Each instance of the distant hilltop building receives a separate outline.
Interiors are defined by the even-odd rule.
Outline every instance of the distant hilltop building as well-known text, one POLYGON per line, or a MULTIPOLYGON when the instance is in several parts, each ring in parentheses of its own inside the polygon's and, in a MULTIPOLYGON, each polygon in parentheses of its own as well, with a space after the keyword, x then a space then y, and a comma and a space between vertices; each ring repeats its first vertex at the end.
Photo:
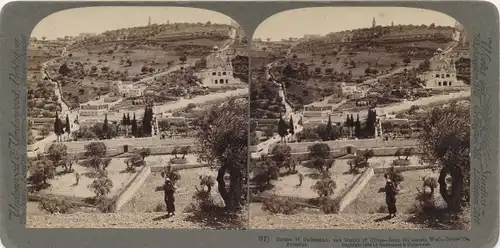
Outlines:
POLYGON ((457 80, 457 72, 453 60, 444 56, 437 56, 439 57, 430 61, 430 70, 419 77, 424 81, 424 87, 429 89, 438 88, 450 88, 463 87, 467 86, 461 81, 457 80))
POLYGON ((226 26, 224 29, 223 27, 205 26, 192 26, 188 27, 178 30, 172 29, 166 30, 153 37, 149 37, 146 39, 151 40, 171 41, 182 40, 190 40, 198 38, 216 38, 220 37, 225 38, 229 38, 229 33, 226 26))
POLYGON ((303 39, 306 40, 310 40, 318 38, 321 38, 321 35, 315 34, 310 34, 308 35, 304 35, 303 39))
POLYGON ((230 57, 222 55, 218 47, 216 46, 213 53, 206 57, 206 68, 201 71, 198 75, 202 82, 203 86, 210 87, 219 87, 226 86, 231 84, 240 83, 234 77, 233 72, 233 68, 230 57))

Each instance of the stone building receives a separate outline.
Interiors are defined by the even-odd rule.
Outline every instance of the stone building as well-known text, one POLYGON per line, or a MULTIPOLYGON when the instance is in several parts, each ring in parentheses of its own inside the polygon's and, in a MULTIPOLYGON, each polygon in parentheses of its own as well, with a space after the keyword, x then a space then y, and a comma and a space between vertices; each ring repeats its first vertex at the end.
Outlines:
POLYGON ((223 56, 220 51, 218 47, 214 47, 215 52, 212 54, 206 57, 206 68, 201 71, 198 75, 202 82, 203 86, 210 87, 221 87, 231 85, 239 82, 234 78, 233 73, 233 67, 229 56, 223 56))
POLYGON ((140 87, 135 86, 132 84, 128 84, 124 85, 121 81, 114 81, 109 84, 110 92, 112 92, 114 96, 123 97, 127 98, 130 97, 139 97, 143 95, 144 93, 144 89, 140 87))
POLYGON ((430 67, 429 71, 425 72, 424 74, 420 75, 420 79, 424 81, 424 87, 429 89, 436 88, 441 88, 462 87, 467 86, 461 81, 457 80, 457 73, 453 59, 443 56, 439 56, 439 57, 430 61, 430 67))
POLYGON ((109 110, 109 104, 94 104, 87 103, 83 104, 80 104, 80 108, 78 113, 79 117, 93 117, 104 116, 109 110))
POLYGON ((342 82, 338 84, 338 91, 342 96, 347 98, 348 99, 357 99, 366 97, 367 91, 361 88, 357 87, 357 85, 355 84, 342 82))

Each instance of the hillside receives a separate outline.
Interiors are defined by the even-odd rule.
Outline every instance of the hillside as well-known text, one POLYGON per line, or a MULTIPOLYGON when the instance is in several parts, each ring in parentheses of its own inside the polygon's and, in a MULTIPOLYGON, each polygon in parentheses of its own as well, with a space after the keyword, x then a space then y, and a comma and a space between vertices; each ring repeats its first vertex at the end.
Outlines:
MULTIPOLYGON (((455 44, 454 37, 454 29, 449 27, 419 27, 402 26, 400 27, 377 27, 373 29, 363 29, 340 32, 309 40, 303 41, 291 48, 290 56, 286 59, 280 59, 269 50, 252 52, 252 58, 259 56, 257 61, 274 58, 281 61, 273 68, 272 72, 287 88, 288 99, 297 107, 312 103, 316 99, 337 93, 335 89, 338 82, 361 83, 367 80, 376 79, 386 74, 394 74, 403 67, 415 67, 432 57, 438 48, 445 50, 455 44), (261 55, 268 53, 267 57, 261 55)), ((252 67, 255 68, 254 63, 252 59, 252 67)))

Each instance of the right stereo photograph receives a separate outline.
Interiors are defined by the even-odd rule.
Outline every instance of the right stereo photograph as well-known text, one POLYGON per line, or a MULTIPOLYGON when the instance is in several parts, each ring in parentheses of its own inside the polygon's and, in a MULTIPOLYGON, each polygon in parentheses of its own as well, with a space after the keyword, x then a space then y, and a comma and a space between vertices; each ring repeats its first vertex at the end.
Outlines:
POLYGON ((465 28, 452 17, 442 13, 424 9, 392 7, 322 7, 289 10, 276 14, 263 21, 252 36, 250 88, 250 143, 251 162, 249 166, 250 198, 250 229, 440 229, 449 230, 470 229, 470 209, 470 45, 465 28))

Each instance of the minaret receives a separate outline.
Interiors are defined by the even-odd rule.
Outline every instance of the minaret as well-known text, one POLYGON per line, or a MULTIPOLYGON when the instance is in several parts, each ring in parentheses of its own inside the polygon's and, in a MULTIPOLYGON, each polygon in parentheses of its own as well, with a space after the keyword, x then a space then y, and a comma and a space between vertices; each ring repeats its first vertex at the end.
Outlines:
POLYGON ((151 17, 149 14, 148 22, 148 26, 152 25, 151 24, 151 17))
POLYGON ((394 25, 394 22, 392 20, 391 22, 391 27, 395 26, 394 25))
POLYGON ((375 17, 373 17, 372 24, 372 28, 375 28, 376 26, 376 22, 375 17))

